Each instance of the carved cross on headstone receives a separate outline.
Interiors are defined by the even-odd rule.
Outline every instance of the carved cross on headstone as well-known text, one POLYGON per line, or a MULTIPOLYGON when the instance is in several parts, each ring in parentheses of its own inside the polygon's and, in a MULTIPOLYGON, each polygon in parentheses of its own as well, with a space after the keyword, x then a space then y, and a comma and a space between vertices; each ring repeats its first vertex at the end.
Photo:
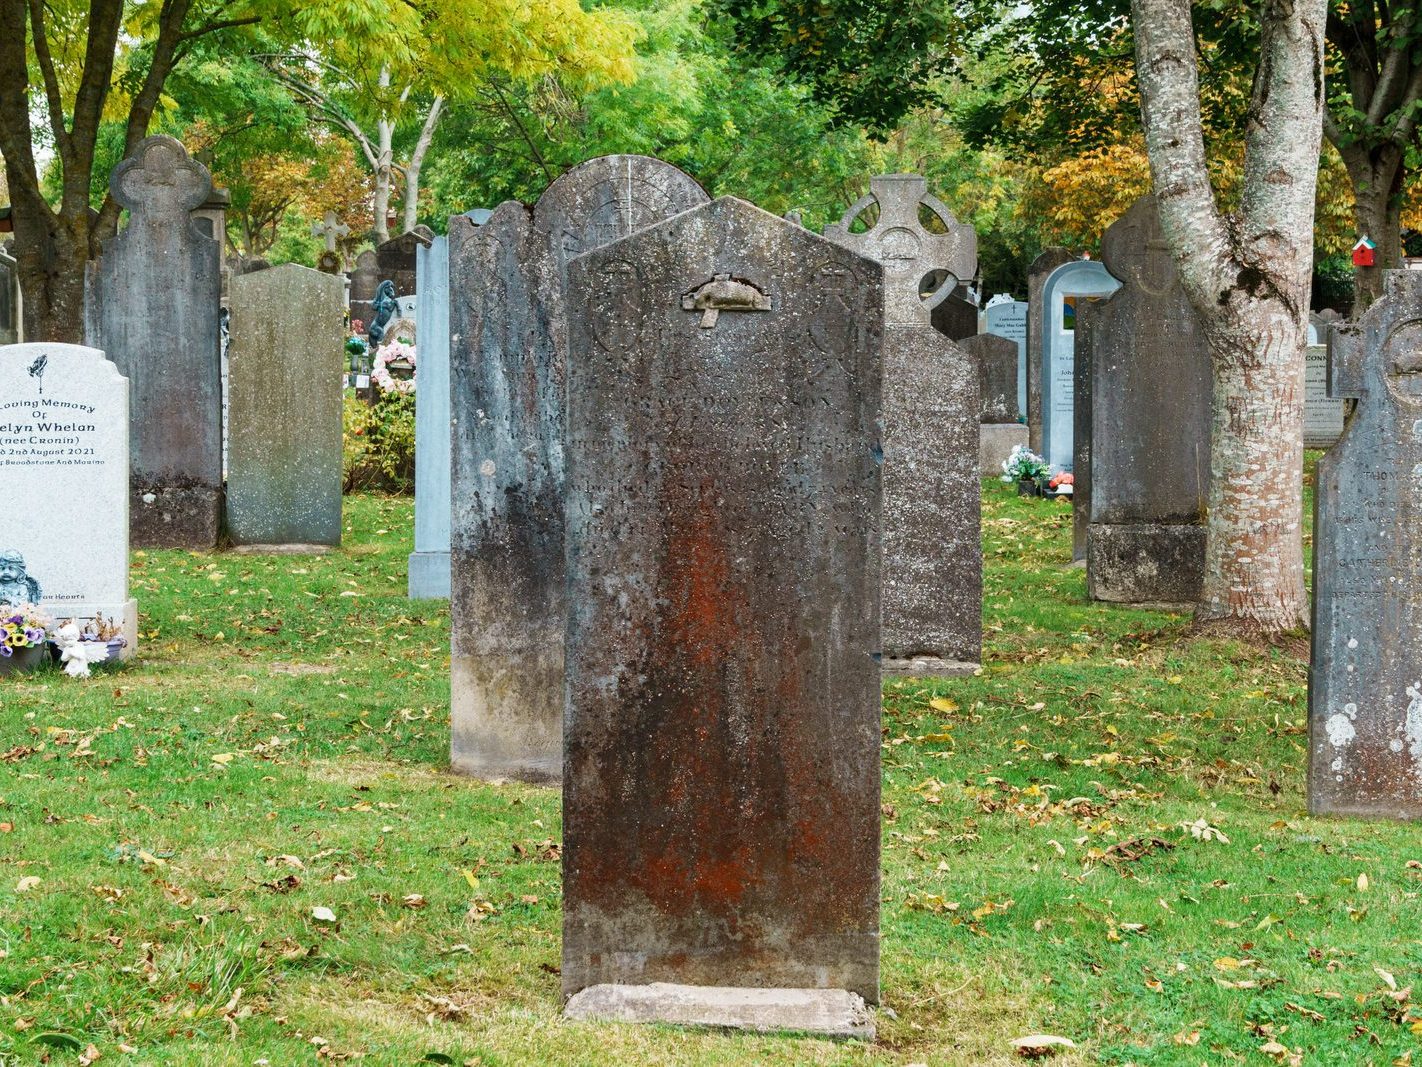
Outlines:
POLYGON ((920 295, 920 283, 932 270, 944 270, 960 283, 973 277, 977 263, 976 234, 971 225, 959 223, 941 201, 928 194, 926 178, 910 174, 895 174, 872 177, 870 194, 849 208, 838 223, 826 227, 825 238, 881 262, 885 268, 885 321, 889 324, 930 324, 930 312, 953 292, 956 285, 946 282, 926 298, 920 295), (855 219, 877 201, 880 215, 874 227, 862 233, 849 232, 855 219), (946 233, 932 233, 920 222, 920 205, 925 206, 943 222, 946 233))
POLYGON ((135 220, 166 218, 198 208, 207 200, 212 190, 211 178, 205 168, 189 157, 183 145, 172 137, 152 136, 141 142, 134 154, 115 167, 109 187, 118 203, 129 210, 135 220))
POLYGON ((1164 236, 1154 202, 1143 197, 1103 236, 1102 260, 1112 275, 1137 288, 1150 297, 1167 297, 1177 284, 1177 269, 1169 245, 1164 236))
POLYGON ((349 226, 339 222, 336 213, 329 209, 325 214, 322 222, 312 223, 312 235, 324 238, 325 252, 336 252, 338 239, 347 236, 351 232, 349 226))

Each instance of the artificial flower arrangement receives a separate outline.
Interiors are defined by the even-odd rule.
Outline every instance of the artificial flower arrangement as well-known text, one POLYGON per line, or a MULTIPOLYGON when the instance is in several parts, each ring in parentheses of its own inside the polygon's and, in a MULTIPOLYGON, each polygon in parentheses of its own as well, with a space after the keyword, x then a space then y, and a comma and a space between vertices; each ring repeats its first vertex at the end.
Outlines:
POLYGON ((1001 480, 1005 483, 1021 482, 1028 481, 1039 484, 1047 478, 1050 468, 1046 461, 1027 447, 1019 444, 1014 447, 1007 460, 1003 462, 1001 480))
POLYGON ((371 377, 376 386, 384 393, 415 393, 415 378, 398 378, 391 374, 388 368, 393 364, 404 363, 413 369, 416 365, 416 346, 401 339, 397 339, 381 346, 377 351, 374 360, 371 377))
POLYGON ((1048 481, 1047 488, 1059 497, 1073 496, 1074 491, 1074 474, 1067 472, 1059 472, 1048 481))
POLYGON ((50 616, 34 605, 0 606, 0 660, 11 661, 19 670, 33 669, 45 661, 50 643, 54 645, 66 674, 72 677, 89 677, 91 664, 106 661, 115 650, 126 643, 117 624, 100 616, 82 628, 73 619, 56 626, 50 616), (15 659, 18 655, 25 661, 23 666, 15 659))

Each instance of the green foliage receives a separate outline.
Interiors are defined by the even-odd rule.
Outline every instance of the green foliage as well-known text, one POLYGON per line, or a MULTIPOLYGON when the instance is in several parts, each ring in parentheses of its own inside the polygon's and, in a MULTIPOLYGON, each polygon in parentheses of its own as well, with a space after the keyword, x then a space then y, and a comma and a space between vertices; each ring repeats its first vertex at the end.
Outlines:
POLYGON ((413 492, 415 464, 415 394, 377 392, 373 400, 367 402, 348 391, 344 399, 343 418, 343 467, 346 491, 375 490, 399 493, 413 492))

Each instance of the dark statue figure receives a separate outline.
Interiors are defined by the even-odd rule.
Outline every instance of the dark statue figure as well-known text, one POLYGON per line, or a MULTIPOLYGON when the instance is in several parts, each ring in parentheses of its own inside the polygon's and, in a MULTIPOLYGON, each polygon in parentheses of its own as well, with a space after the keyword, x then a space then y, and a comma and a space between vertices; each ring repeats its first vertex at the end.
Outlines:
POLYGON ((398 304, 395 293, 394 281, 386 280, 379 283, 373 302, 373 316, 367 332, 371 349, 377 348, 385 338, 385 334, 391 323, 398 313, 398 304))
POLYGON ((24 604, 39 604, 42 595, 39 583, 33 578, 28 576, 23 557, 19 552, 2 552, 0 556, 0 605, 18 606, 24 604))

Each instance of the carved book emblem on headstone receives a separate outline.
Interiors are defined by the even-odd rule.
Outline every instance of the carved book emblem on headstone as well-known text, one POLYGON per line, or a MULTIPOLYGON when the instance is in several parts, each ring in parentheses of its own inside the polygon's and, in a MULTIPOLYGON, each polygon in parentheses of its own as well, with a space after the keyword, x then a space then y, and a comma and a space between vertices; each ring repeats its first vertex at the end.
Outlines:
POLYGON ((753 283, 743 279, 734 278, 728 273, 721 273, 681 297, 683 310, 703 312, 699 325, 703 329, 714 328, 722 311, 747 312, 765 312, 771 310, 771 301, 765 292, 753 283))

